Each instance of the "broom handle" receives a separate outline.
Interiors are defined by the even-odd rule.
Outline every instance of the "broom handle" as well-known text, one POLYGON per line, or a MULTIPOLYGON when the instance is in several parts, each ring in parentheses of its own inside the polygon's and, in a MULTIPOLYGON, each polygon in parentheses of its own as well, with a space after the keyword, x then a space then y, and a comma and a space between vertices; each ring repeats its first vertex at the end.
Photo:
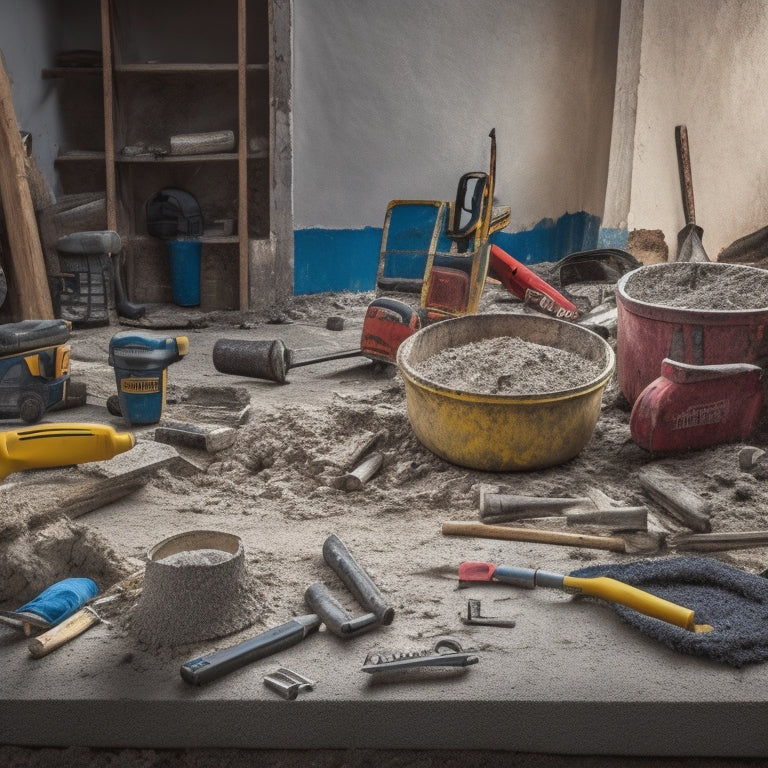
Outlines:
POLYGON ((443 523, 441 529, 442 535, 473 536, 478 537, 553 544, 599 549, 621 552, 627 551, 624 539, 619 537, 600 536, 526 528, 520 528, 461 521, 443 523))

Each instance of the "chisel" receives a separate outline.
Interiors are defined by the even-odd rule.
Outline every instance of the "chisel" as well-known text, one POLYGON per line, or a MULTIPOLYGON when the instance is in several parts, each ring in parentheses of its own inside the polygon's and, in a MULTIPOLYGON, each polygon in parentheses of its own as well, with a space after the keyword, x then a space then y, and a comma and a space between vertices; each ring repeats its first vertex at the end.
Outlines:
POLYGON ((181 677, 188 683, 200 686, 217 679, 245 665, 294 645, 319 628, 321 620, 315 613, 295 617, 287 622, 234 646, 185 662, 180 669, 181 677))

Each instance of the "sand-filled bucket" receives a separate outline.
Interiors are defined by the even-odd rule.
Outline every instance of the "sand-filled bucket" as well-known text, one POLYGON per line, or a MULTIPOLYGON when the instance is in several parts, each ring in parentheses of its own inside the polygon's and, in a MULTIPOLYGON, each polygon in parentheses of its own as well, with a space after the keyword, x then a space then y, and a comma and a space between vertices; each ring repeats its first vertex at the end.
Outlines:
POLYGON ((197 530, 171 536, 154 546, 148 554, 141 598, 134 617, 133 628, 140 640, 152 645, 177 645, 223 636, 242 629, 254 622, 258 609, 247 579, 243 546, 239 536, 217 531, 197 530))
POLYGON ((618 316, 616 356, 618 382, 624 397, 632 404, 647 385, 659 377, 663 358, 694 365, 748 363, 764 367, 768 359, 768 342, 765 331, 768 320, 768 272, 757 268, 733 264, 680 262, 645 266, 628 273, 619 280, 616 289, 618 316))
POLYGON ((600 413, 602 394, 614 370, 615 361, 612 349, 600 336, 580 326, 546 317, 511 314, 473 315, 442 321, 421 330, 401 343, 396 361, 405 384, 408 414, 415 434, 422 444, 438 456, 458 465, 485 471, 516 471, 537 469, 560 464, 576 456, 589 441, 600 413), (521 394, 489 394, 455 386, 449 374, 439 380, 419 374, 419 368, 444 349, 459 348, 469 351, 480 342, 496 338, 516 340, 561 350, 591 363, 589 376, 564 388, 543 387, 521 394))

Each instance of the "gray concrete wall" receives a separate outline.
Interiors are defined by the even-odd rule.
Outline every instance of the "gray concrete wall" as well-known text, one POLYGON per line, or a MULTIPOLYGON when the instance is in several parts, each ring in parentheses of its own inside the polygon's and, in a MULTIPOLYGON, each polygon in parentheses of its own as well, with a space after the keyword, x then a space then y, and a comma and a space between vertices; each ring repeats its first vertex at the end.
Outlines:
POLYGON ((495 126, 498 140, 498 201, 512 206, 511 232, 532 227, 543 218, 584 211, 600 216, 603 212, 613 109, 616 47, 620 3, 615 0, 517 0, 422 0, 418 1, 336 0, 331 3, 295 0, 294 227, 352 228, 382 225, 387 202, 395 198, 453 199, 459 175, 470 170, 488 170, 489 130, 495 126))
MULTIPOLYGON (((661 229, 673 251, 683 218, 674 141, 674 125, 686 123, 690 137, 697 219, 704 229, 704 245, 713 257, 732 240, 768 224, 768 203, 765 192, 768 149, 764 136, 768 74, 763 66, 768 52, 768 6, 761 0, 733 0, 701 3, 697 0, 584 0, 576 4, 560 0, 430 0, 377 3, 372 0, 293 0, 294 21, 293 160, 293 229, 381 227, 386 202, 397 197, 452 198, 459 174, 488 168, 488 129, 496 127, 499 144, 497 198, 512 207, 511 233, 528 229, 544 218, 580 211, 609 218, 604 225, 630 229, 661 229), (614 112, 614 102, 624 106, 636 79, 637 120, 628 125, 626 107, 614 112), (621 49, 614 95, 619 8, 629 46, 621 49)), ((33 135, 34 154, 41 169, 56 190, 53 162, 61 142, 56 83, 39 76, 61 48, 99 48, 96 0, 0 0, 0 48, 11 80, 19 126, 33 135)))

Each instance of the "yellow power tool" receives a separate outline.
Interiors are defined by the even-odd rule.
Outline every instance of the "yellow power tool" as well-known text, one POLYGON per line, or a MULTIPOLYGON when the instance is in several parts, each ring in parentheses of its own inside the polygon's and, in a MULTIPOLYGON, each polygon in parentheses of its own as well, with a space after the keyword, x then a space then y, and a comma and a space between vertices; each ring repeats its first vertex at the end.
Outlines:
POLYGON ((12 473, 26 469, 60 467, 109 459, 134 447, 134 437, 130 432, 118 433, 112 426, 97 424, 60 423, 56 424, 41 424, 7 432, 0 432, 0 481, 12 473))

